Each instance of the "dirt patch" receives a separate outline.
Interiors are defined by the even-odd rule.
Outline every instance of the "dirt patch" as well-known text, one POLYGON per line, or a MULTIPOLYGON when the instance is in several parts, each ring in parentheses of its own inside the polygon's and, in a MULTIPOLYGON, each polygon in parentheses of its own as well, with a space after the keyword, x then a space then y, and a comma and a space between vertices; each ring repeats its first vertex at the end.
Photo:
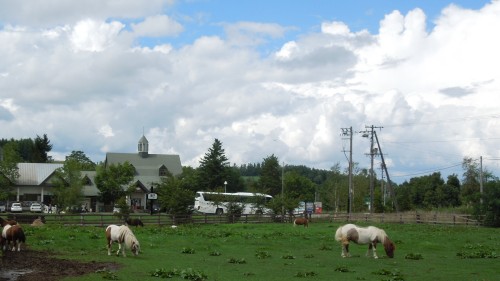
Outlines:
POLYGON ((55 258, 50 253, 34 251, 27 249, 20 252, 5 251, 1 257, 0 262, 0 281, 14 280, 21 281, 52 281, 59 280, 66 277, 77 276, 94 273, 98 270, 109 270, 113 271, 119 268, 121 265, 114 263, 90 262, 81 262, 73 260, 55 258))

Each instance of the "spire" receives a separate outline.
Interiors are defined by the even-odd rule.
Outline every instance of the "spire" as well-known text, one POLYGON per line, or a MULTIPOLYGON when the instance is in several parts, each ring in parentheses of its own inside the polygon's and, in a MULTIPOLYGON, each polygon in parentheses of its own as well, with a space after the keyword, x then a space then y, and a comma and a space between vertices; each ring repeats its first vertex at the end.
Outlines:
POLYGON ((143 135, 140 139, 138 143, 138 152, 140 156, 144 158, 148 157, 148 149, 149 143, 145 136, 144 137, 144 133, 143 135))

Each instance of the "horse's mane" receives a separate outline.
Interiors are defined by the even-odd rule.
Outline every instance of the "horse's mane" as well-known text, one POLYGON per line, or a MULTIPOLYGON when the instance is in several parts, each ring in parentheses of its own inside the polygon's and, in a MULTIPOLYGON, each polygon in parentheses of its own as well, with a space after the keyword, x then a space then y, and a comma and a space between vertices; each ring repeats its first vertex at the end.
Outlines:
POLYGON ((131 248, 133 244, 136 244, 138 246, 140 246, 138 240, 128 226, 124 225, 121 225, 119 229, 119 235, 123 237, 125 244, 128 248, 131 248))

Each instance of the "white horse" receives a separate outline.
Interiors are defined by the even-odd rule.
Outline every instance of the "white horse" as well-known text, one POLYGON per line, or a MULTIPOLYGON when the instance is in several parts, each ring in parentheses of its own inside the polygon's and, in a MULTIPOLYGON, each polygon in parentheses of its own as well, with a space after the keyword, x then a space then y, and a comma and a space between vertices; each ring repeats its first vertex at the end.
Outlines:
POLYGON ((117 242, 119 246, 118 251, 117 249, 116 255, 118 256, 121 250, 123 256, 126 257, 125 251, 125 247, 130 248, 134 255, 138 255, 140 251, 140 246, 139 242, 136 238, 132 231, 125 225, 118 226, 116 225, 109 225, 106 229, 106 235, 107 243, 108 255, 111 255, 111 247, 113 242, 117 242))
POLYGON ((389 258, 394 258, 395 245, 389 238, 384 230, 373 226, 363 227, 359 227, 353 224, 345 224, 347 225, 340 226, 337 230, 335 236, 336 241, 340 242, 342 246, 342 257, 350 257, 349 248, 349 242, 351 241, 357 244, 370 244, 366 255, 370 257, 370 252, 373 252, 373 257, 378 258, 376 251, 376 247, 377 243, 382 243, 384 247, 386 253, 389 258))

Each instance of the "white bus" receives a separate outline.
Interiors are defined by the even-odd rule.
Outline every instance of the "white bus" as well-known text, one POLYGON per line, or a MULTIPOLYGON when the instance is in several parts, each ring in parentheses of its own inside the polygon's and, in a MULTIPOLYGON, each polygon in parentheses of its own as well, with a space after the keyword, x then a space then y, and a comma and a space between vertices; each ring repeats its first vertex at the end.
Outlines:
POLYGON ((219 215, 227 213, 227 208, 231 203, 235 203, 242 207, 242 214, 264 214, 272 212, 264 206, 272 199, 272 196, 266 194, 243 192, 232 193, 210 192, 204 192, 200 191, 196 192, 195 199, 194 209, 199 212, 209 214, 217 214, 219 215))

